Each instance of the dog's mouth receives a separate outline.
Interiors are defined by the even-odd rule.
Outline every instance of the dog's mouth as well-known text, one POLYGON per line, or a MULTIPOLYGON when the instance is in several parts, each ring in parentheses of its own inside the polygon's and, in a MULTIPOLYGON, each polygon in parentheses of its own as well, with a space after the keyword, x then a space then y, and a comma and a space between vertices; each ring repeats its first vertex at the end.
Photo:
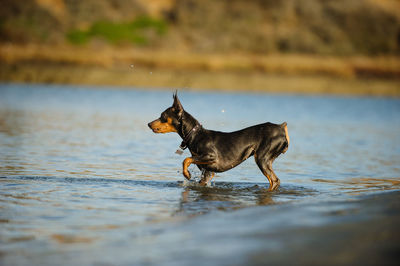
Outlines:
POLYGON ((149 122, 151 123, 148 123, 148 127, 155 133, 158 133, 160 130, 161 129, 153 126, 153 122, 149 122))
POLYGON ((155 133, 164 133, 166 131, 163 126, 163 125, 159 120, 155 120, 155 121, 148 123, 148 127, 155 133))
POLYGON ((156 120, 148 124, 149 128, 155 133, 162 133, 177 132, 177 131, 174 126, 170 123, 169 122, 163 123, 159 120, 156 120))
POLYGON ((161 131, 161 129, 159 128, 154 128, 150 127, 151 130, 155 133, 160 133, 161 131))

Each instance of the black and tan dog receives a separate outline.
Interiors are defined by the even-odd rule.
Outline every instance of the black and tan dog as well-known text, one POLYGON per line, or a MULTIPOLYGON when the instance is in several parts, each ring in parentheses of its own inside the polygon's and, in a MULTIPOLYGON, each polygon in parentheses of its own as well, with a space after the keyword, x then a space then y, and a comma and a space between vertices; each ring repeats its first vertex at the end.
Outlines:
POLYGON ((183 174, 189 181, 191 176, 188 170, 189 164, 196 164, 203 173, 200 184, 205 185, 213 178, 215 172, 223 172, 233 168, 238 165, 251 156, 254 156, 256 162, 262 173, 266 176, 270 183, 269 190, 274 190, 279 187, 280 181, 273 171, 272 166, 273 161, 282 153, 287 151, 289 144, 289 137, 286 122, 280 125, 270 123, 266 123, 253 126, 237 131, 229 133, 215 131, 204 129, 197 120, 184 110, 176 94, 173 95, 174 101, 172 106, 164 111, 159 118, 149 123, 148 126, 152 129, 154 133, 160 133, 177 132, 183 140, 181 146, 182 149, 188 148, 193 156, 186 158, 183 162, 183 174))

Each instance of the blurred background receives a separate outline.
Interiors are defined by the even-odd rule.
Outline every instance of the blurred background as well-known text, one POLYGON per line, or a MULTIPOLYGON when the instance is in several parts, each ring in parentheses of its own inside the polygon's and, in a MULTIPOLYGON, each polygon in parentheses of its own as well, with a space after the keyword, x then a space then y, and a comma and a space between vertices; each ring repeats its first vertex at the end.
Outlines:
POLYGON ((84 0, 1 0, 0 19, 0 81, 98 85, 113 85, 131 87, 283 92, 294 93, 315 93, 400 96, 400 0, 307 0, 288 0, 284 1, 264 0, 247 1, 243 0, 84 0))

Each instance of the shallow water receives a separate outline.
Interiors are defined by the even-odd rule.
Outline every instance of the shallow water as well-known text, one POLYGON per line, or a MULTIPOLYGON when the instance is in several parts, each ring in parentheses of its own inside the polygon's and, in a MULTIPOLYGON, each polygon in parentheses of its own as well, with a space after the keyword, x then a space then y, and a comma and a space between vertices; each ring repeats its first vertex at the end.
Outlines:
MULTIPOLYGON (((253 261, 248 256, 259 244, 259 238, 247 236, 256 234, 260 229, 272 234, 274 225, 289 226, 293 231, 299 225, 290 221, 291 217, 303 217, 299 224, 310 226, 335 222, 336 217, 312 215, 308 218, 300 209, 340 212, 355 209, 348 202, 373 193, 400 189, 400 100, 396 99, 273 95, 263 94, 234 94, 182 92, 178 95, 185 109, 200 121, 205 128, 229 131, 268 121, 276 123, 288 122, 291 144, 287 153, 280 156, 274 163, 275 172, 281 180, 279 191, 267 192, 267 181, 251 158, 241 165, 227 172, 217 174, 211 186, 205 188, 184 181, 181 172, 181 163, 189 154, 187 150, 182 156, 175 153, 181 141, 176 133, 157 135, 148 130, 147 123, 157 118, 161 112, 172 104, 172 92, 81 87, 2 84, 0 89, 0 259, 7 264, 114 264, 161 264, 203 265, 204 261, 191 261, 190 257, 194 255, 214 264, 238 264, 253 261), (178 251, 185 242, 184 254, 178 251), (218 238, 221 227, 224 234, 218 238), (273 218, 267 218, 269 213, 274 214, 273 218)), ((279 250, 279 243, 272 243, 263 246, 269 250, 279 250)), ((199 177, 200 172, 191 165, 192 175, 199 177)))

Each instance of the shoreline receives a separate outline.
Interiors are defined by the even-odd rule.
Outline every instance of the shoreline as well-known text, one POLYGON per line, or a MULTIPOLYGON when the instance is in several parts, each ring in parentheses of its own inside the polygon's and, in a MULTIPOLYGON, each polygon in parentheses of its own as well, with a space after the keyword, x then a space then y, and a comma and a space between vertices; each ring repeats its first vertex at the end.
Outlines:
POLYGON ((216 73, 202 70, 187 70, 189 71, 141 67, 137 67, 133 69, 129 67, 105 68, 90 66, 35 64, 28 64, 8 65, 4 64, 0 66, 0 82, 11 82, 46 84, 75 85, 104 86, 115 86, 128 89, 132 88, 171 89, 205 91, 240 92, 275 93, 290 94, 323 95, 362 96, 385 97, 400 98, 400 81, 391 79, 387 80, 372 78, 363 79, 334 77, 318 75, 299 75, 269 74, 253 72, 220 72, 216 73))
POLYGON ((356 56, 342 57, 334 56, 283 54, 258 55, 252 54, 200 54, 158 50, 124 48, 116 49, 107 46, 96 49, 85 47, 61 46, 0 44, 0 81, 5 82, 88 85, 152 88, 167 88, 191 90, 204 90, 301 94, 400 97, 400 57, 392 56, 378 56, 374 57, 356 56))

